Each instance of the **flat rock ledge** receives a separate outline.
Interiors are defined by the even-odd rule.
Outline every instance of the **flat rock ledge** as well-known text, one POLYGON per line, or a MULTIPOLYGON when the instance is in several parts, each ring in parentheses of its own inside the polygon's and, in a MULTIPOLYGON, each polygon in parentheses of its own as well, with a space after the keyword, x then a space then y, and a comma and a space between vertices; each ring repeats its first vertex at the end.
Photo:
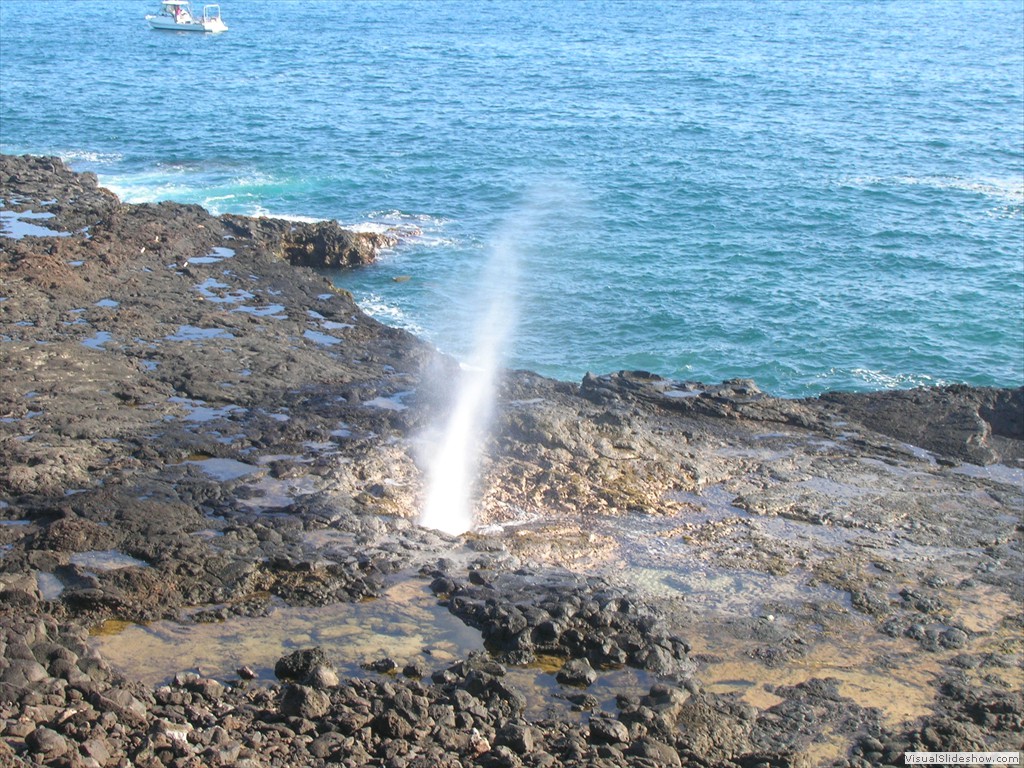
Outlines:
POLYGON ((458 364, 415 337, 372 320, 315 268, 363 265, 408 233, 349 233, 335 224, 220 216, 180 203, 129 205, 55 158, 0 156, 0 446, 0 765, 192 767, 377 766, 413 768, 583 766, 902 766, 904 752, 1024 749, 1023 389, 949 387, 789 400, 771 397, 747 379, 713 384, 673 381, 638 370, 587 376, 579 385, 507 370, 481 468, 477 529, 456 538, 414 524, 423 493, 423 450, 459 373, 458 364), (254 658, 232 670, 162 669, 157 685, 134 679, 101 653, 96 629, 165 620, 189 626, 264 619, 283 606, 308 610, 354 604, 396 605, 396 584, 478 634, 482 649, 446 659, 427 646, 409 660, 380 655, 354 671, 337 646, 283 647, 268 671, 254 658), (895 715, 889 709, 912 693, 917 710, 895 715))

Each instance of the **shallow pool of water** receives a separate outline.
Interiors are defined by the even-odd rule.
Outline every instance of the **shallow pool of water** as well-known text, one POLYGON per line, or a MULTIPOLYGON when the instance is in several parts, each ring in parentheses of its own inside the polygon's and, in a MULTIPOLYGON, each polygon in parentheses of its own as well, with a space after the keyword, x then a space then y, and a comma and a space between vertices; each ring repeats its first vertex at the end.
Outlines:
MULTIPOLYGON (((92 643, 118 671, 152 686, 168 682, 179 672, 191 671, 220 680, 235 679, 239 668, 246 664, 258 673, 257 682, 275 682, 273 668, 278 658, 301 648, 322 647, 344 677, 363 677, 380 674, 366 671, 365 665, 388 656, 398 664, 398 670, 415 661, 428 675, 485 648, 479 631, 466 625, 438 603, 425 581, 409 578, 392 585, 383 598, 321 607, 275 607, 267 617, 233 618, 221 622, 201 623, 162 621, 144 625, 111 620, 93 629, 92 643)), ((614 712, 616 694, 644 695, 654 680, 643 671, 626 668, 600 671, 598 680, 586 689, 560 685, 555 678, 564 661, 561 657, 545 657, 522 667, 506 666, 506 680, 527 699, 526 715, 533 717, 552 715, 587 718, 591 710, 578 708, 579 695, 590 694, 598 702, 592 711, 614 712)))
POLYGON ((233 404, 217 407, 209 406, 204 400, 197 400, 176 396, 168 398, 168 402, 176 403, 189 410, 184 420, 192 422, 206 422, 226 418, 233 413, 244 413, 245 409, 233 404))
POLYGON ((364 675, 361 665, 389 656, 402 666, 415 660, 431 671, 484 648, 479 632, 464 624, 436 601, 424 581, 412 580, 398 583, 387 591, 385 598, 317 607, 276 606, 267 617, 236 618, 214 623, 201 623, 162 621, 146 625, 107 624, 96 629, 93 640, 105 657, 122 672, 153 685, 171 680, 178 671, 192 671, 219 679, 233 678, 237 669, 246 664, 258 672, 261 680, 274 681, 273 668, 278 658, 300 648, 322 647, 344 675, 364 675))
POLYGON ((403 399, 415 393, 412 391, 402 391, 388 397, 380 396, 363 402, 362 405, 386 410, 401 411, 409 407, 403 403, 403 399))
POLYGON ((188 325, 180 325, 175 333, 165 337, 165 340, 172 341, 197 341, 228 338, 234 338, 234 335, 222 328, 204 328, 188 325))
POLYGON ((330 346, 341 344, 343 340, 334 336, 318 331, 308 329, 304 331, 303 336, 307 339, 321 345, 330 346))
POLYGON ((27 236, 42 237, 68 237, 72 233, 57 231, 32 223, 28 219, 36 220, 53 218, 55 214, 47 212, 33 212, 29 211, 19 212, 4 210, 0 212, 0 235, 12 239, 21 239, 27 236))
POLYGON ((250 464, 227 458, 205 458, 185 461, 184 463, 198 466, 206 474, 217 481, 226 482, 245 477, 261 470, 261 468, 250 464))
POLYGON ((271 317, 275 319, 287 319, 284 306, 279 304, 270 304, 272 305, 258 306, 242 305, 234 308, 230 311, 244 313, 259 317, 271 317))
POLYGON ((219 263, 225 259, 232 258, 235 254, 234 250, 224 247, 214 247, 208 255, 200 256, 189 259, 189 263, 193 264, 204 265, 219 263))
POLYGON ((98 350, 103 348, 105 344, 112 340, 112 334, 105 331, 98 332, 92 337, 81 342, 83 346, 98 350))
POLYGON ((143 561, 116 550, 107 550, 99 551, 80 552, 73 554, 70 559, 71 564, 76 565, 87 570, 100 571, 107 571, 130 567, 150 568, 149 564, 143 561))
POLYGON ((241 506, 254 511, 279 509, 290 506, 298 497, 312 494, 317 492, 319 488, 315 478, 308 475, 291 478, 276 478, 265 475, 254 482, 250 482, 245 485, 245 495, 239 495, 237 502, 241 506))

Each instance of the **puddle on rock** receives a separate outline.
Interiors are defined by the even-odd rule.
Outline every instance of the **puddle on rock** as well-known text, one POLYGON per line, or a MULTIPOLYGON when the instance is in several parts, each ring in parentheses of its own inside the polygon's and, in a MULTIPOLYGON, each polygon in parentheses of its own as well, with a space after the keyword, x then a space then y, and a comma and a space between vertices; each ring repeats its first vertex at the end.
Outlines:
POLYGON ((315 478, 307 475, 302 477, 278 479, 268 476, 261 477, 258 482, 246 484, 244 494, 236 494, 238 504, 251 510, 258 511, 283 508, 291 505, 297 497, 315 493, 319 490, 315 478))
POLYGON ((197 341, 217 339, 231 339, 235 336, 223 328, 204 328, 188 325, 181 325, 174 334, 166 336, 164 340, 171 341, 197 341))
POLYGON ((103 349, 104 345, 112 340, 112 334, 105 331, 99 331, 94 336, 82 341, 81 344, 89 348, 98 350, 103 349))
POLYGON ((195 465, 212 478, 221 482, 228 482, 261 471, 260 467, 227 458, 202 458, 204 459, 188 460, 182 463, 195 465))
POLYGON ((303 442, 303 447, 310 452, 315 453, 334 452, 339 447, 335 442, 315 441, 311 440, 303 442))
POLYGON ((1002 464, 983 466, 964 464, 951 470, 955 473, 971 477, 991 480, 1020 488, 1024 485, 1024 469, 1012 467, 1002 464))
POLYGON ((690 636, 696 653, 711 651, 724 661, 702 663, 698 675, 706 688, 713 693, 736 693, 749 704, 764 709, 783 701, 773 691, 776 686, 793 686, 813 679, 835 678, 838 682, 838 693, 862 706, 877 708, 891 726, 895 726, 931 713, 936 693, 934 685, 943 670, 939 658, 923 654, 910 641, 882 639, 878 637, 849 637, 816 641, 804 656, 792 659, 770 669, 750 655, 754 645, 728 638, 718 637, 698 640, 690 636), (883 668, 878 661, 882 658, 891 660, 883 668), (903 663, 891 663, 901 659, 903 663))
POLYGON ((242 305, 234 308, 230 312, 238 312, 250 314, 259 317, 270 317, 274 319, 288 319, 285 313, 286 309, 283 305, 277 304, 271 304, 257 307, 256 306, 242 305))
POLYGON ((598 680, 586 687, 569 686, 558 683, 556 677, 565 660, 560 657, 542 658, 525 666, 506 666, 505 679, 517 690, 525 694, 527 703, 523 714, 529 719, 540 720, 548 717, 573 719, 582 721, 588 719, 591 714, 615 714, 618 710, 616 697, 620 695, 642 696, 648 693, 656 678, 644 671, 627 667, 597 670, 598 680))
POLYGON ((411 390, 407 391, 398 392, 389 397, 380 396, 366 401, 362 403, 362 406, 379 408, 385 410, 401 411, 405 410, 409 407, 403 403, 403 399, 415 393, 411 390))
POLYGON ((971 589, 959 589, 960 604, 957 608, 954 618, 968 631, 974 633, 991 633, 996 631, 1007 617, 1020 612, 1022 606, 1006 593, 988 585, 978 585, 971 589))
POLYGON ((53 218, 54 214, 50 212, 34 212, 30 211, 18 212, 3 209, 0 213, 0 235, 11 239, 20 240, 27 236, 38 237, 68 237, 72 233, 57 231, 26 221, 26 219, 40 220, 53 218))
MULTIPOLYGON (((939 680, 963 649, 924 653, 915 639, 889 637, 877 630, 877 621, 854 610, 849 593, 816 579, 809 566, 843 552, 896 553, 902 562, 942 563, 965 551, 955 547, 922 547, 906 543, 894 530, 877 532, 750 514, 733 506, 731 494, 719 487, 696 494, 674 494, 687 511, 671 517, 637 516, 546 519, 507 530, 506 542, 518 555, 589 572, 599 562, 598 570, 617 582, 639 590, 675 615, 683 634, 702 659, 696 676, 711 692, 734 694, 762 710, 781 702, 773 687, 799 684, 816 677, 837 679, 840 694, 865 707, 876 708, 893 727, 931 713, 939 680), (777 622, 778 630, 759 635, 757 621, 777 622), (757 560, 776 553, 786 567, 775 573, 774 560, 757 560), (554 545, 565 541, 579 563, 554 545), (794 636, 804 641, 792 646, 794 636)), ((1019 612, 1011 597, 997 587, 959 588, 952 619, 974 635, 969 649, 976 654, 991 646, 994 652, 1010 655, 1005 618, 1019 612)), ((1019 667, 998 670, 1010 686, 1024 684, 1024 671, 1019 667)), ((839 742, 828 738, 815 746, 825 753, 839 742)), ((856 488, 834 487, 829 490, 840 495, 859 493, 856 488)))
POLYGON ((283 655, 302 648, 321 646, 344 675, 364 675, 361 665, 389 656, 402 666, 415 660, 431 672, 484 647, 479 632, 462 623, 437 601, 422 581, 405 581, 390 587, 383 598, 317 607, 274 607, 267 617, 238 617, 215 623, 182 623, 162 621, 146 625, 120 625, 114 628, 104 624, 93 632, 93 641, 105 658, 123 673, 151 685, 167 682, 179 671, 193 671, 222 680, 235 677, 235 670, 244 665, 252 667, 263 681, 274 681, 273 665, 283 655))
POLYGON ((846 593, 824 584, 808 585, 801 573, 793 574, 796 578, 775 575, 749 570, 714 568, 703 562, 687 564, 681 562, 679 567, 668 569, 647 568, 632 566, 630 581, 652 594, 662 596, 683 596, 689 605, 699 609, 728 612, 740 615, 757 615, 767 610, 767 606, 780 601, 794 603, 812 600, 839 605, 849 604, 849 598, 846 593))
POLYGON ((135 558, 116 550, 107 550, 103 551, 95 551, 79 552, 72 555, 70 559, 71 564, 95 571, 107 571, 130 567, 150 568, 149 564, 144 561, 135 558))
POLYGON ((757 615, 777 601, 796 603, 813 602, 849 607, 849 594, 813 578, 812 574, 788 561, 785 572, 763 570, 756 558, 741 556, 740 547, 751 547, 750 539, 768 525, 786 529, 783 535, 772 529, 771 533, 785 542, 798 542, 805 536, 814 536, 814 547, 843 545, 845 538, 862 534, 832 527, 811 526, 773 517, 767 523, 721 502, 695 512, 670 517, 652 516, 592 516, 583 524, 572 520, 526 522, 508 533, 510 546, 526 556, 549 560, 576 571, 602 567, 627 574, 630 584, 658 597, 684 597, 689 605, 697 609, 733 612, 736 616, 757 615), (712 539, 736 539, 735 556, 722 563, 703 544, 703 526, 716 529, 712 539), (564 552, 557 544, 569 544, 564 552))
MULTIPOLYGON (((916 642, 901 638, 880 637, 868 630, 815 640, 804 655, 769 668, 751 656, 758 643, 740 640, 714 630, 714 622, 707 622, 688 634, 695 654, 713 654, 701 662, 698 677, 706 689, 716 694, 734 694, 755 707, 767 709, 783 700, 775 693, 777 686, 792 686, 814 679, 832 678, 838 681, 838 693, 863 707, 878 709, 890 727, 897 727, 933 713, 937 684, 961 650, 922 653, 916 642)), ((1008 690, 1020 690, 1024 685, 1024 668, 1011 665, 994 670, 990 667, 968 673, 1000 678, 1008 690)), ((1015 631, 1002 629, 980 640, 974 648, 977 653, 999 653, 1007 641, 1019 644, 1019 635, 1015 631)))
POLYGON ((307 550, 318 552, 329 557, 332 551, 336 550, 347 555, 351 553, 356 544, 357 536, 353 533, 329 529, 305 531, 302 535, 302 543, 307 550))
POLYGON ((224 247, 214 247, 208 255, 190 258, 189 262, 193 264, 205 265, 219 263, 225 259, 232 258, 235 254, 235 250, 224 247))
POLYGON ((308 329, 303 332, 303 336, 307 339, 321 345, 330 346, 341 344, 343 340, 331 335, 318 331, 308 329))
POLYGON ((219 407, 209 406, 205 401, 177 396, 168 397, 168 402, 179 404, 189 410, 184 419, 191 422, 206 422, 218 419, 226 419, 232 414, 244 414, 247 410, 236 405, 230 404, 219 407))

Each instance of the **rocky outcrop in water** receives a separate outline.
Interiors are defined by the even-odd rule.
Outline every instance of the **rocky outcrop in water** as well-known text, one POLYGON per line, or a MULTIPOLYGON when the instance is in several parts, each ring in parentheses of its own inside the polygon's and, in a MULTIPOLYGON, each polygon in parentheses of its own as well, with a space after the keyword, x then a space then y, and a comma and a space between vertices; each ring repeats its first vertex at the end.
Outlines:
POLYGON ((55 159, 0 157, 0 366, 0 763, 64 766, 349 765, 430 766, 899 765, 909 749, 1021 749, 1024 580, 1021 391, 955 387, 784 400, 743 379, 715 385, 670 381, 642 371, 587 376, 579 385, 506 371, 482 468, 478 530, 457 539, 415 526, 424 475, 418 462, 459 366, 409 334, 374 322, 318 272, 288 263, 295 252, 317 264, 361 261, 386 244, 323 225, 212 215, 193 205, 128 205, 55 159), (176 621, 180 631, 245 621, 272 626, 285 606, 315 612, 342 604, 396 606, 407 592, 468 627, 485 652, 447 654, 427 641, 406 656, 386 653, 354 664, 343 643, 303 642, 215 669, 165 668, 147 685, 121 668, 139 658, 107 659, 103 637, 131 622, 176 621))
POLYGON ((280 219, 266 218, 256 219, 225 214, 221 219, 236 236, 256 243, 262 248, 279 255, 293 265, 321 268, 336 268, 366 265, 375 261, 380 250, 394 246, 400 241, 397 232, 357 232, 345 229, 335 222, 294 222, 280 219))

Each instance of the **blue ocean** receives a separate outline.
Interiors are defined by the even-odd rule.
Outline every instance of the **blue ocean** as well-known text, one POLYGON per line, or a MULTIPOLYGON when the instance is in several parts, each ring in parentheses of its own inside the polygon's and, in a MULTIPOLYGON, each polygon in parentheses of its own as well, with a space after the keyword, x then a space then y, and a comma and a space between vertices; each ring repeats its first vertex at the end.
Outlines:
POLYGON ((1019 0, 780 1, 712 0, 222 0, 228 31, 220 35, 151 31, 144 16, 157 10, 157 0, 1 0, 0 5, 0 152, 61 155, 75 170, 92 171, 127 202, 171 200, 201 204, 212 211, 338 221, 364 230, 396 228, 406 236, 374 266, 331 276, 382 322, 408 328, 458 357, 472 345, 481 280, 514 285, 516 327, 507 364, 566 380, 623 369, 645 369, 672 378, 710 382, 749 376, 768 392, 787 396, 961 382, 1004 386, 1024 384, 1024 4, 1019 0), (496 248, 515 251, 516 275, 487 272, 496 248))

